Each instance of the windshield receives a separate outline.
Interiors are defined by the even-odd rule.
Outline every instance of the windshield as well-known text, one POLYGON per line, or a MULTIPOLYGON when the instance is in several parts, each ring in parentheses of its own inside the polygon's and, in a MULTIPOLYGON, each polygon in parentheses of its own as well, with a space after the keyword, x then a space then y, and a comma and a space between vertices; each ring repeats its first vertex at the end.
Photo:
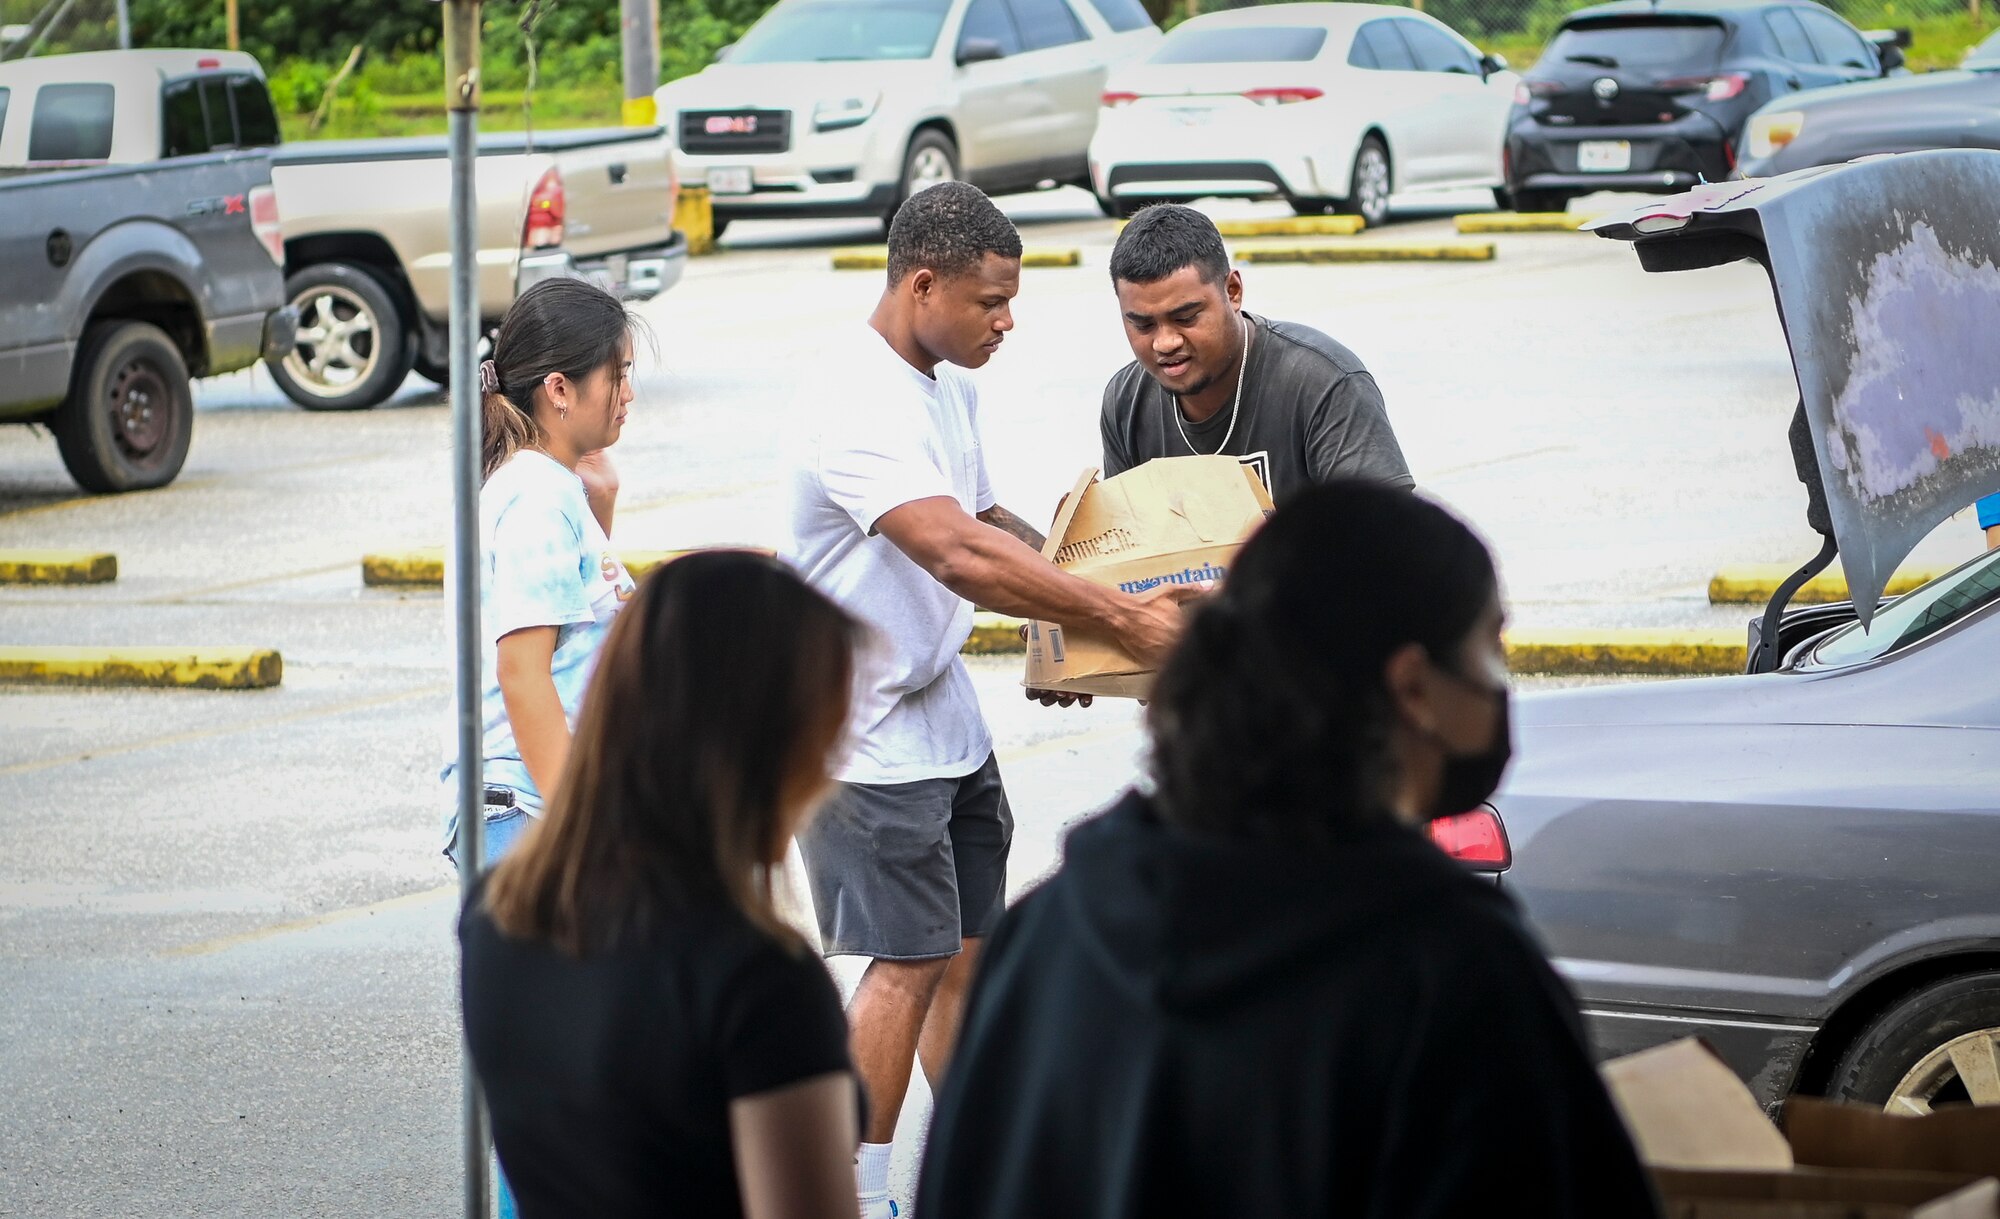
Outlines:
POLYGON ((774 63, 925 59, 932 53, 951 0, 786 0, 757 22, 731 50, 728 63, 774 63))
POLYGON ((1877 659, 1895 650, 1928 637, 2000 598, 2000 549, 1985 554, 1910 593, 1884 605, 1867 631, 1857 622, 1839 630, 1814 647, 1801 668, 1813 669, 1843 667, 1877 659))
POLYGON ((1705 69, 1715 65, 1724 43, 1724 28, 1714 22, 1661 21, 1582 25, 1561 30, 1541 59, 1546 64, 1579 63, 1610 69, 1640 67, 1664 69, 1705 69))
POLYGON ((2000 33, 1996 33, 1969 51, 1964 62, 1964 67, 1976 70, 2000 70, 2000 33))
POLYGON ((1311 60, 1319 53, 1327 38, 1327 31, 1321 27, 1270 27, 1182 29, 1169 35, 1150 61, 1156 64, 1302 62, 1311 60))

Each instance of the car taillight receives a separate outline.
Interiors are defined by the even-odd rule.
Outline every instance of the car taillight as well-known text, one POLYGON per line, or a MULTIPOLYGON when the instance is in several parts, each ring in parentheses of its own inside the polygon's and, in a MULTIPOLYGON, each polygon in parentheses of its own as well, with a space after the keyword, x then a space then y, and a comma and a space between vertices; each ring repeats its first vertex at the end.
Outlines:
POLYGON ((1748 87, 1751 78, 1738 72, 1713 76, 1694 76, 1662 80, 1657 86, 1662 92, 1679 93, 1703 92, 1708 101, 1717 102, 1730 100, 1742 94, 1748 87))
POLYGON ((1437 819, 1428 823, 1428 831, 1434 843, 1449 855, 1476 871, 1489 872, 1506 871, 1511 865, 1511 847, 1503 824, 1497 812, 1489 806, 1482 806, 1467 813, 1437 819))
POLYGON ((1132 92, 1118 91, 1106 91, 1101 94, 1101 103, 1103 107, 1112 108, 1130 105, 1138 100, 1140 95, 1132 92))
POLYGON ((1314 100, 1323 96, 1323 91, 1317 87, 1300 86, 1296 87, 1260 88, 1245 91, 1243 96, 1260 105, 1279 105, 1314 100))
POLYGON ((1526 106, 1532 103, 1534 94, 1526 80, 1517 83, 1513 99, 1513 104, 1519 106, 1526 106))
POLYGON ((564 238, 565 193, 562 178, 558 169, 552 167, 543 174, 530 197, 522 240, 522 249, 536 249, 560 246, 564 238))
POLYGON ((274 187, 265 185, 252 188, 248 195, 248 211, 253 233, 262 244, 274 262, 280 267, 284 266, 285 257, 277 196, 274 187))
POLYGON ((197 59, 196 64, 197 69, 203 71, 220 69, 221 65, 220 59, 215 57, 202 57, 197 59))

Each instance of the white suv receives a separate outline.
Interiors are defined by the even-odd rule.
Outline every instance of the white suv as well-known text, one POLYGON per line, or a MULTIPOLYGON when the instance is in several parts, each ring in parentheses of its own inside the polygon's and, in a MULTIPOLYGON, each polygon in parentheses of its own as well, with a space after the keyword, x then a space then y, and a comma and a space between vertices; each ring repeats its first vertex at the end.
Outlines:
POLYGON ((913 192, 940 180, 965 179, 994 194, 1033 189, 1045 183, 1089 185, 1087 155, 1109 66, 1145 53, 1161 36, 1137 0, 781 0, 709 69, 661 87, 655 94, 662 121, 676 134, 684 183, 708 185, 718 231, 735 218, 889 216, 913 192))

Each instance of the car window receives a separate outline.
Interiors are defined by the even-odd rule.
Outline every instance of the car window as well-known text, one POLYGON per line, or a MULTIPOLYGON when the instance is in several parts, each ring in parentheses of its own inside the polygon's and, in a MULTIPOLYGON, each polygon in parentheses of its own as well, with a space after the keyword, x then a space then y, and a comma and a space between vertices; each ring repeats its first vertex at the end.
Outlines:
POLYGON ((1391 20, 1376 20, 1363 25, 1357 33, 1357 43, 1364 43, 1377 68, 1384 70, 1415 71, 1416 63, 1406 43, 1393 27, 1398 23, 1391 20))
POLYGON ((1019 55, 1023 49, 1023 43, 1005 0, 975 0, 967 10, 960 37, 960 48, 970 39, 988 39, 1000 47, 1004 56, 1019 55))
POLYGON ((1105 21, 1113 32, 1122 33, 1148 28, 1153 25, 1152 20, 1139 0, 1091 0, 1092 6, 1105 21))
POLYGON ((1477 59, 1460 43, 1436 28, 1422 22, 1404 19, 1395 24, 1405 38, 1420 70, 1430 72, 1453 72, 1481 76, 1477 59))
POLYGON ((1608 68, 1709 69, 1717 64, 1726 36, 1722 25, 1710 20, 1641 19, 1584 23, 1561 30, 1543 54, 1543 63, 1575 62, 1608 68))
POLYGON ((1813 648, 1803 668, 1844 667, 1873 660, 1928 637, 2000 598, 2000 550, 1985 553, 1942 577, 1884 605, 1865 632, 1857 622, 1844 627, 1813 648))
POLYGON ((750 28, 730 52, 729 63, 817 62, 926 59, 933 52, 951 0, 783 0, 750 28))
POLYGON ((1835 17, 1823 12, 1805 9, 1798 14, 1819 54, 1821 64, 1873 70, 1876 64, 1873 52, 1857 32, 1835 17))
POLYGON ((2000 33, 1996 33, 1979 44, 1967 54, 1963 66, 1969 69, 1980 70, 1992 70, 2000 67, 2000 33))
POLYGON ((162 90, 162 156, 169 157, 193 155, 210 151, 198 80, 180 80, 167 83, 162 90))
POLYGON ((1781 9, 1765 13, 1764 21, 1775 41, 1781 58, 1794 63, 1808 64, 1816 62, 1814 49, 1797 17, 1788 10, 1781 9))
POLYGON ((38 162, 108 160, 111 150, 115 91, 111 84, 91 83, 46 84, 36 93, 27 160, 38 162))
POLYGON ((1169 34, 1150 61, 1157 64, 1303 62, 1316 58, 1326 41, 1327 30, 1316 27, 1211 27, 1183 27, 1169 34))
POLYGON ((229 104, 225 82, 212 76, 201 81, 200 91, 208 145, 212 149, 230 149, 238 146, 229 104))
POLYGON ((0 137, 4 137, 5 129, 5 123, 10 93, 8 88, 0 87, 0 137))
POLYGON ((256 76, 236 75, 229 78, 228 85, 237 125, 238 147, 250 148, 274 146, 281 142, 280 129, 266 86, 256 76))
POLYGON ((1042 50, 1084 41, 1088 35, 1065 0, 1008 0, 1027 51, 1042 50))
POLYGON ((1347 60, 1348 66, 1367 69, 1375 69, 1379 67, 1372 50, 1368 43, 1357 35, 1350 45, 1347 60))

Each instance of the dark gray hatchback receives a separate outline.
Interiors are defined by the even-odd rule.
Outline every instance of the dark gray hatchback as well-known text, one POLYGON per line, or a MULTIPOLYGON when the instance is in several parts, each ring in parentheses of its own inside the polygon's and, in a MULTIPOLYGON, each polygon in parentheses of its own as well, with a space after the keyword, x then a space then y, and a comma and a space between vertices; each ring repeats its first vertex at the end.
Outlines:
POLYGON ((1813 527, 1826 540, 1801 581, 1841 555, 1856 602, 1830 625, 1819 607, 1791 615, 1780 651, 1747 675, 1563 691, 1518 700, 1518 763, 1494 801, 1513 841, 1513 866, 1503 876, 1579 996, 1600 1050, 1609 1056, 1694 1034, 1708 1039, 1769 1105, 1802 1091, 1920 1113, 1945 1103, 2000 1104, 2000 551, 1989 553, 1892 602, 1878 599, 1890 573, 1918 539, 1978 497, 2000 491, 2000 346, 1975 340, 2000 318, 2000 274, 1983 253, 2000 218, 2000 151, 1922 152, 1705 189, 1596 226, 1602 235, 1632 241, 1648 270, 1686 270, 1752 258, 1770 271, 1802 393, 1791 437, 1813 527))
POLYGON ((1565 19, 1551 43, 1519 85, 1507 129, 1503 169, 1515 206, 1521 211, 1561 211, 1575 196, 1603 189, 1673 194, 1704 181, 1724 180, 1734 168, 1734 144, 1750 114, 1768 101, 1795 91, 1879 77, 1902 63, 1890 35, 1866 36, 1831 11, 1815 3, 1730 0, 1625 0, 1578 11, 1565 19))

